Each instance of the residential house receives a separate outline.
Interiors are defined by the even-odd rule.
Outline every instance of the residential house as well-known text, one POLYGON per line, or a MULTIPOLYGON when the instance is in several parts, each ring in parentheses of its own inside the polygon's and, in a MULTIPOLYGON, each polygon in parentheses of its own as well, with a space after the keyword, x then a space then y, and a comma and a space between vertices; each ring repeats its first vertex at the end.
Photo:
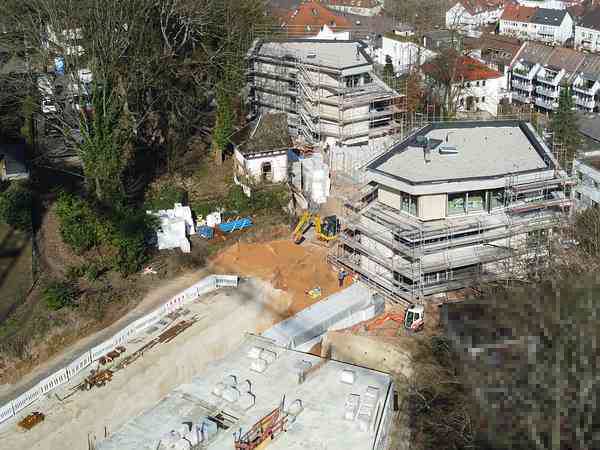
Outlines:
POLYGON ((583 53, 572 49, 546 46, 542 44, 531 42, 525 42, 511 63, 510 88, 512 92, 512 100, 524 104, 530 104, 542 111, 551 111, 557 108, 561 90, 567 86, 572 90, 575 106, 579 111, 592 112, 598 111, 599 107, 598 91, 600 90, 600 56, 596 55, 583 53))
POLYGON ((292 151, 293 143, 289 133, 287 115, 284 111, 279 113, 266 113, 261 115, 254 121, 250 123, 231 138, 234 143, 234 159, 235 163, 234 176, 236 183, 243 185, 248 189, 254 184, 263 183, 271 183, 286 182, 288 173, 288 152, 292 151))
POLYGON ((26 167, 25 160, 25 146, 22 144, 0 144, 0 180, 4 181, 13 180, 25 179, 29 178, 29 173, 26 167))
POLYGON ((451 49, 440 56, 424 64, 422 70, 426 79, 437 95, 447 106, 449 110, 465 112, 485 111, 493 116, 497 116, 502 86, 503 74, 490 68, 479 61, 471 57, 451 54, 451 49))
MULTIPOLYGON (((313 0, 298 5, 298 7, 288 12, 287 16, 283 19, 281 25, 286 34, 290 37, 306 37, 315 36, 324 30, 326 34, 348 32, 352 26, 352 22, 344 17, 324 7, 321 2, 313 0)), ((349 39, 349 34, 342 35, 334 35, 333 38, 349 39)))
POLYGON ((553 44, 564 44, 567 40, 573 36, 573 20, 567 10, 561 10, 541 8, 533 8, 525 6, 512 5, 508 5, 500 18, 499 29, 500 34, 516 37, 521 39, 536 40, 553 44))
POLYGON ((510 64, 514 57, 521 47, 521 42, 515 38, 487 33, 478 38, 465 38, 465 42, 464 47, 469 49, 469 55, 481 61, 489 67, 503 74, 502 89, 505 92, 509 92, 510 64))
POLYGON ((381 50, 379 53, 379 63, 382 65, 386 64, 386 60, 388 56, 392 59, 392 63, 397 74, 403 74, 408 72, 413 68, 417 68, 438 54, 420 45, 418 39, 414 36, 406 36, 393 32, 383 33, 381 50))
POLYGON ((433 122, 410 135, 367 164, 365 168, 369 186, 347 204, 351 212, 347 218, 346 228, 339 236, 332 259, 336 265, 357 274, 358 278, 388 297, 400 302, 427 301, 428 296, 463 288, 487 275, 506 273, 508 258, 527 257, 526 238, 543 230, 548 232, 569 214, 571 200, 565 194, 563 181, 567 176, 531 124, 520 121, 493 121, 433 122))
POLYGON ((502 14, 506 1, 504 0, 458 0, 446 13, 446 27, 449 29, 465 31, 471 31, 485 25, 496 23, 502 14))
POLYGON ((342 12, 362 16, 376 16, 382 11, 384 0, 320 0, 328 8, 342 12))
POLYGON ((586 13, 575 27, 575 34, 574 43, 575 47, 584 50, 588 50, 594 52, 600 51, 600 6, 597 7, 592 9, 586 13))

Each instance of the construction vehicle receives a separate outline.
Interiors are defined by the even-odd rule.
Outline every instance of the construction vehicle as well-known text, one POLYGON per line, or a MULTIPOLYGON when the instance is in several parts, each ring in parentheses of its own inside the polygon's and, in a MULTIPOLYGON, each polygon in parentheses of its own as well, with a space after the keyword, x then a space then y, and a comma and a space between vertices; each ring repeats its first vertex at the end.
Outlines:
POLYGON ((301 243, 305 232, 309 229, 311 225, 314 225, 316 238, 322 241, 329 242, 336 239, 339 228, 339 221, 335 215, 326 217, 322 220, 318 212, 309 210, 305 211, 295 229, 292 236, 295 243, 297 244, 301 243))
POLYGON ((405 314, 388 313, 381 316, 369 324, 367 328, 370 331, 375 328, 390 320, 400 323, 403 323, 406 330, 413 332, 421 331, 424 327, 424 309, 423 305, 412 305, 406 310, 405 314))

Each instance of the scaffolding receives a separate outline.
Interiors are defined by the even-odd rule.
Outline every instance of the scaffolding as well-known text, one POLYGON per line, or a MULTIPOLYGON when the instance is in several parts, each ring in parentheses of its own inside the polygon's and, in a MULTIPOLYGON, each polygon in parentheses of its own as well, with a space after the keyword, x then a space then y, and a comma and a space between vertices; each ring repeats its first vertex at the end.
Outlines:
MULTIPOLYGON (((322 47, 327 44, 319 40, 320 49, 310 45, 314 41, 306 40, 305 48, 285 48, 285 40, 271 40, 263 42, 270 47, 262 53, 258 42, 253 45, 248 55, 248 81, 250 85, 250 99, 255 113, 273 109, 289 113, 289 126, 310 145, 322 143, 328 136, 341 145, 354 142, 367 142, 372 138, 398 134, 401 127, 399 116, 403 112, 402 96, 388 86, 365 64, 365 71, 354 75, 344 76, 341 68, 350 62, 334 52, 329 53, 322 47)), ((356 53, 358 59, 362 44, 356 42, 356 53)))
POLYGON ((571 202, 569 196, 564 194, 567 188, 576 182, 562 171, 559 176, 521 179, 515 175, 507 176, 503 194, 503 202, 496 211, 491 211, 490 196, 486 197, 490 214, 443 219, 430 223, 424 223, 397 210, 377 201, 377 185, 365 184, 355 195, 344 202, 344 228, 329 259, 332 264, 346 269, 393 301, 404 303, 423 302, 425 297, 463 288, 473 283, 500 278, 508 280, 516 279, 526 274, 537 274, 549 261, 552 233, 563 228, 571 202))

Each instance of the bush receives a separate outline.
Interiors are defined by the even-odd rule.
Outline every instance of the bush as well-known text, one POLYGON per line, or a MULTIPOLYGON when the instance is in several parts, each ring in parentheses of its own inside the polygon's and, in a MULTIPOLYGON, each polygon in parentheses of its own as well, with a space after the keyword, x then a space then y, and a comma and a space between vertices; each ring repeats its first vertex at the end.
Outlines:
POLYGON ((19 182, 12 182, 5 191, 0 194, 0 218, 9 225, 17 229, 25 231, 31 230, 32 224, 32 209, 34 196, 27 183, 19 182))
MULTIPOLYGON (((78 254, 94 248, 110 259, 115 267, 122 275, 126 276, 139 270, 146 258, 144 237, 149 230, 154 227, 155 219, 141 211, 130 209, 116 210, 101 208, 92 201, 63 192, 59 196, 57 211, 59 217, 61 237, 78 254)), ((91 272, 88 266, 88 271, 84 271, 86 277, 96 279, 100 272, 96 267, 95 274, 91 272)))
POLYGON ((43 298, 48 308, 55 311, 74 304, 77 297, 77 290, 65 281, 54 280, 48 283, 44 288, 42 292, 43 298))
POLYGON ((164 184, 160 186, 159 190, 149 193, 145 201, 145 209, 154 211, 162 209, 172 209, 175 203, 186 203, 187 197, 187 192, 184 190, 169 184, 164 184))

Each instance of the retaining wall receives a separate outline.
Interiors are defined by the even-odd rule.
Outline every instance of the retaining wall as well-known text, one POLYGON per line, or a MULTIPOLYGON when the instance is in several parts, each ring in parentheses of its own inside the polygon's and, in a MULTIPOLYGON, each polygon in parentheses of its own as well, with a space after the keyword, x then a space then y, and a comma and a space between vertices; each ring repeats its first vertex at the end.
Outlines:
POLYGON ((202 295, 223 287, 238 287, 238 277, 233 275, 212 275, 207 277, 180 293, 152 312, 130 324, 111 338, 85 352, 63 368, 38 383, 30 389, 10 402, 0 407, 0 423, 9 419, 44 395, 61 385, 66 383, 100 357, 113 350, 118 346, 125 344, 128 340, 150 327, 172 312, 188 304, 202 295))

